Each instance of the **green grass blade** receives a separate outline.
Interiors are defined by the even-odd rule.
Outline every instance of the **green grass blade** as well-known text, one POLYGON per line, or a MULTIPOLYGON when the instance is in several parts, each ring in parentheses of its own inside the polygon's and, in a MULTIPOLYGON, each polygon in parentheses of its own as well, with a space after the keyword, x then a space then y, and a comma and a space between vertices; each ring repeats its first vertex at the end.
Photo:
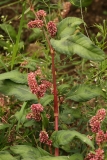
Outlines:
POLYGON ((13 52, 11 64, 11 71, 13 68, 15 63, 15 59, 18 51, 18 45, 20 41, 21 33, 23 25, 24 18, 25 4, 24 2, 23 4, 23 8, 22 15, 19 27, 18 34, 16 40, 16 42, 13 48, 13 52))

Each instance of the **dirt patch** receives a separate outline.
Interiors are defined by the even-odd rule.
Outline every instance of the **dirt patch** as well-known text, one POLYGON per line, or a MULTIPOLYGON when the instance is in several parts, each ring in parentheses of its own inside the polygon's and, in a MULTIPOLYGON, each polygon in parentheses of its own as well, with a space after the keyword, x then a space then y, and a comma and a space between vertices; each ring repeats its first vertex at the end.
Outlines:
MULTIPOLYGON (((101 23, 102 24, 104 19, 107 20, 107 0, 102 0, 104 1, 98 0, 93 0, 91 5, 86 8, 88 9, 84 8, 83 7, 83 11, 84 21, 85 21, 87 25, 89 30, 93 33, 97 33, 99 31, 93 26, 95 23, 99 24, 101 23)), ((71 6, 71 9, 68 15, 69 16, 73 16, 81 18, 81 12, 80 8, 77 8, 73 6, 71 6)))

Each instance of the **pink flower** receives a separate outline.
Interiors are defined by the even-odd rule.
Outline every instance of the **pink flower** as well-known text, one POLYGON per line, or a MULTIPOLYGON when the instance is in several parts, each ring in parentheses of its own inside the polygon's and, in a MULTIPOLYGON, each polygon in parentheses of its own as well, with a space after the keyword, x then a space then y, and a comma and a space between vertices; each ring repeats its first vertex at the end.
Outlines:
POLYGON ((56 24, 52 21, 50 21, 49 23, 48 21, 47 28, 48 31, 52 37, 56 35, 57 31, 57 29, 56 24))
POLYGON ((103 107, 102 109, 98 110, 96 115, 98 119, 100 122, 104 120, 106 116, 106 111, 103 107))
POLYGON ((46 12, 44 10, 40 10, 36 12, 36 14, 39 20, 40 19, 41 19, 46 16, 46 12))
POLYGON ((42 28, 44 24, 42 20, 36 19, 38 20, 31 21, 28 23, 28 27, 31 28, 42 28))
POLYGON ((104 150, 103 150, 99 148, 94 152, 96 153, 89 153, 84 160, 104 160, 104 150))
POLYGON ((52 83, 48 81, 44 80, 41 80, 39 86, 36 80, 36 78, 39 78, 36 76, 40 76, 40 78, 43 78, 42 74, 40 70, 37 70, 37 71, 29 73, 27 78, 28 80, 28 84, 32 93, 37 95, 38 99, 39 98, 43 97, 47 89, 51 87, 52 85, 52 83))
POLYGON ((37 112, 35 113, 39 112, 42 112, 43 110, 43 106, 39 103, 37 104, 32 104, 31 107, 30 107, 32 112, 37 112))
POLYGON ((46 143, 48 141, 49 137, 46 131, 41 131, 39 135, 40 142, 42 143, 46 143))
POLYGON ((104 150, 103 150, 100 148, 99 147, 96 151, 95 156, 95 160, 104 160, 104 150))
POLYGON ((96 132, 96 142, 99 146, 100 145, 105 141, 105 135, 103 131, 101 129, 100 132, 99 130, 97 134, 96 132))
POLYGON ((34 72, 30 72, 28 75, 27 80, 28 78, 28 84, 32 93, 35 94, 37 94, 38 90, 38 86, 37 81, 36 81, 34 72))

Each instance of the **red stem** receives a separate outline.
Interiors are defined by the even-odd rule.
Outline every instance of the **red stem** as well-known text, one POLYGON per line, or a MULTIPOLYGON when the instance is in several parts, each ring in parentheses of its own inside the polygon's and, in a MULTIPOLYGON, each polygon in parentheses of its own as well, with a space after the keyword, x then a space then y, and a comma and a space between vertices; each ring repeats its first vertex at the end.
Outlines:
MULTIPOLYGON (((53 90, 54 94, 54 110, 55 124, 55 131, 58 131, 58 118, 59 114, 58 101, 57 92, 56 79, 55 69, 54 60, 54 50, 51 48, 53 47, 50 48, 52 59, 52 67, 53 81, 53 86, 54 92, 53 90)), ((55 148, 55 156, 59 156, 59 149, 57 148, 55 148)))

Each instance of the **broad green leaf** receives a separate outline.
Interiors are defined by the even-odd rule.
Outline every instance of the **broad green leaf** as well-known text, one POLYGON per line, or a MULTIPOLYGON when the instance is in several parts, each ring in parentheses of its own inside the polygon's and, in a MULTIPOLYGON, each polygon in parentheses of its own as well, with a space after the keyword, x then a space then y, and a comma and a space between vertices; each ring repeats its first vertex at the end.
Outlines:
POLYGON ((0 81, 0 92, 5 95, 9 96, 13 96, 19 100, 22 101, 31 101, 32 100, 37 101, 37 99, 36 95, 32 94, 31 91, 30 91, 28 86, 16 83, 13 82, 9 80, 4 80, 6 81, 0 81))
POLYGON ((58 29, 57 34, 59 37, 63 37, 73 34, 75 31, 77 26, 79 26, 82 22, 83 24, 83 20, 79 18, 73 17, 68 17, 64 19, 60 22, 59 22, 57 27, 58 29))
POLYGON ((24 160, 35 160, 40 157, 43 156, 50 156, 50 153, 49 153, 44 150, 40 148, 35 148, 31 146, 25 145, 15 145, 17 146, 13 146, 9 149, 15 154, 20 155, 23 159, 24 160))
POLYGON ((75 153, 77 154, 72 154, 74 155, 70 156, 70 160, 83 160, 83 156, 79 153, 75 153))
POLYGON ((60 112, 59 119, 62 121, 60 122, 64 122, 66 124, 71 124, 74 118, 80 118, 81 116, 81 110, 78 108, 74 109, 72 108, 68 109, 70 108, 65 108, 61 114, 60 112))
POLYGON ((82 4, 82 7, 86 7, 92 3, 92 0, 69 0, 72 4, 76 6, 81 7, 82 4))
POLYGON ((95 45, 94 45, 90 39, 81 33, 80 32, 70 36, 69 34, 68 37, 65 37, 59 40, 51 39, 51 41, 50 41, 52 46, 57 52, 69 55, 78 54, 79 56, 84 58, 87 59, 95 61, 103 61, 105 56, 103 51, 95 45))
POLYGON ((83 160, 83 158, 81 154, 77 153, 78 154, 75 154, 71 156, 62 156, 50 157, 48 156, 37 158, 37 160, 83 160))
POLYGON ((0 151, 0 160, 18 160, 16 158, 12 156, 9 152, 5 151, 0 151))
POLYGON ((64 90, 66 90, 71 87, 70 86, 69 84, 60 84, 62 85, 58 86, 58 93, 66 93, 66 91, 64 90))
POLYGON ((53 142, 53 146, 57 148, 62 148, 64 150, 69 152, 69 149, 68 151, 66 147, 67 143, 69 146, 70 144, 74 138, 76 138, 80 139, 80 140, 88 145, 94 149, 94 147, 92 141, 85 135, 73 130, 74 131, 66 130, 60 130, 62 131, 57 131, 53 132, 52 136, 51 137, 51 138, 53 142))
POLYGON ((0 74, 0 80, 10 79, 10 80, 15 82, 18 83, 27 84, 27 74, 20 73, 20 72, 16 70, 12 70, 12 71, 0 74))
POLYGON ((2 130, 6 128, 9 128, 10 126, 10 124, 6 124, 0 123, 0 130, 2 130))
POLYGON ((40 103, 44 106, 47 106, 52 100, 53 102, 53 95, 46 95, 40 99, 40 103))
POLYGON ((65 156, 59 156, 55 157, 45 156, 46 157, 42 157, 35 159, 38 160, 73 160, 69 158, 71 157, 65 156))
POLYGON ((88 85, 77 85, 79 86, 74 86, 70 92, 66 95, 67 99, 69 99, 73 100, 77 102, 83 102, 93 99, 91 98, 95 98, 99 96, 105 96, 104 93, 101 88, 93 85, 92 86, 88 85))

